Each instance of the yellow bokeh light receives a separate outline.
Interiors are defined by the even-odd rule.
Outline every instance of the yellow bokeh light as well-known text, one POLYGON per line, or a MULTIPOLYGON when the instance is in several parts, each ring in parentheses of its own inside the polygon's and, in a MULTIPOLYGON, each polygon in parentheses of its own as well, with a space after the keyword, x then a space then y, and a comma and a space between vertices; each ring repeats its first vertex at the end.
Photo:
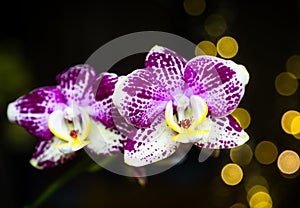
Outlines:
POLYGON ((223 17, 223 16, 216 14, 210 14, 206 19, 204 23, 204 27, 207 34, 213 37, 218 37, 222 35, 226 30, 227 29, 227 25, 225 20, 223 17))
POLYGON ((262 163, 260 164, 268 165, 272 163, 276 160, 278 153, 278 152, 277 148, 275 144, 269 141, 262 141, 256 146, 255 151, 255 156, 258 162, 262 163))
POLYGON ((239 165, 247 165, 251 162, 253 155, 253 153, 251 147, 247 144, 243 144, 243 145, 230 149, 230 157, 233 162, 239 165))
POLYGON ((217 50, 220 56, 224 58, 231 58, 235 56, 237 54, 238 50, 238 45, 237 41, 233 38, 228 36, 225 36, 218 40, 217 45, 217 50))
POLYGON ((263 207, 272 207, 272 200, 269 194, 265 192, 258 192, 254 194, 251 198, 249 202, 250 207, 256 208, 263 207))
POLYGON ((259 192, 262 192, 269 193, 268 189, 265 187, 261 185, 254 185, 247 193, 247 198, 248 202, 249 202, 253 195, 259 192))
POLYGON ((286 65, 286 70, 291 73, 294 74, 297 79, 299 79, 300 77, 300 55, 294 55, 292 56, 287 60, 286 65))
POLYGON ((259 175, 252 175, 248 176, 245 182, 245 188, 246 192, 250 192, 249 191, 252 187, 256 185, 260 185, 266 187, 268 190, 269 186, 267 181, 263 176, 259 175))
POLYGON ((232 205, 231 204, 230 208, 247 208, 247 206, 245 204, 241 203, 236 203, 232 205))
POLYGON ((299 157, 297 153, 291 150, 284 150, 279 156, 277 161, 277 165, 280 171, 285 174, 293 174, 297 172, 300 166, 300 161, 299 157))
POLYGON ((191 15, 192 16, 197 16, 201 15, 204 11, 206 7, 206 3, 205 0, 184 0, 184 8, 187 14, 191 15))
POLYGON ((289 134, 293 134, 291 126, 292 125, 292 121, 297 117, 300 116, 300 113, 298 111, 292 110, 288 110, 290 111, 285 112, 282 117, 281 120, 281 124, 282 128, 285 132, 289 134))
POLYGON ((236 185, 240 183, 243 177, 243 172, 240 166, 236 164, 232 163, 228 163, 230 164, 225 165, 222 170, 221 173, 221 177, 225 184, 232 186, 236 185))
POLYGON ((216 56, 217 54, 217 50, 215 44, 210 41, 205 40, 203 41, 202 41, 196 46, 195 51, 195 55, 197 56, 201 55, 205 55, 216 56))
POLYGON ((231 114, 240 125, 243 129, 249 128, 248 127, 251 121, 251 117, 249 113, 246 109, 242 108, 236 108, 231 114))
POLYGON ((280 95, 287 96, 293 95, 297 90, 298 88, 298 81, 295 76, 291 73, 287 72, 282 72, 276 76, 275 81, 275 88, 276 90, 280 95))
POLYGON ((294 136, 295 133, 295 135, 299 133, 300 131, 300 116, 298 116, 294 118, 291 123, 291 131, 294 136))

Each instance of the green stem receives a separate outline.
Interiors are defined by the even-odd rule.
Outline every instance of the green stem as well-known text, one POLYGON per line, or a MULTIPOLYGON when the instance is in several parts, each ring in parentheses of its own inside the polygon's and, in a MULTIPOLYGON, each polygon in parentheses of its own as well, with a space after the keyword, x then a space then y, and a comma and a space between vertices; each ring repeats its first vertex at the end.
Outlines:
POLYGON ((38 207, 43 203, 51 196, 61 187, 66 183, 78 175, 88 170, 88 171, 93 170, 95 169, 95 165, 99 167, 99 171, 102 167, 96 164, 89 158, 87 158, 80 162, 70 169, 64 174, 62 175, 55 181, 45 189, 42 193, 32 204, 25 206, 27 208, 34 208, 38 207))

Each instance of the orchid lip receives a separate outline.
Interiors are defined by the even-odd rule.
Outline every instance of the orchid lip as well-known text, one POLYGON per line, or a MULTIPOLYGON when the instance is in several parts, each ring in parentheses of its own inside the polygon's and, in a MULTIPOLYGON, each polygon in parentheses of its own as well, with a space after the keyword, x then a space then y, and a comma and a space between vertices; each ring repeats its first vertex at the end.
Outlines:
POLYGON ((176 97, 175 101, 177 105, 177 116, 173 116, 173 105, 172 101, 169 101, 166 106, 165 113, 165 117, 167 125, 172 129, 179 134, 173 137, 172 140, 178 141, 183 143, 194 142, 200 140, 203 136, 208 134, 210 130, 200 130, 196 129, 204 120, 208 113, 208 107, 204 99, 199 96, 193 95, 188 98, 183 94, 176 97))
POLYGON ((74 108, 66 107, 64 110, 65 111, 57 110, 51 113, 48 120, 48 126, 51 132, 58 138, 63 142, 58 144, 57 143, 57 148, 62 152, 66 154, 76 151, 90 143, 86 140, 88 135, 90 131, 90 117, 85 111, 80 108, 74 108))

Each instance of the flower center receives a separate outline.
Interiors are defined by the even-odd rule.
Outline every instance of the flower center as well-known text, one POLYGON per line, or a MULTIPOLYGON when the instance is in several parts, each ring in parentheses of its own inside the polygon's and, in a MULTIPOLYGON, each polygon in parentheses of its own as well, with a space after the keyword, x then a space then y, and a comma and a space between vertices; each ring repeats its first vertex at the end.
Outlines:
POLYGON ((206 117, 208 113, 208 107, 205 101, 200 96, 193 95, 189 98, 182 94, 175 96, 175 102, 177 106, 176 110, 177 114, 174 115, 173 110, 173 105, 172 101, 169 101, 166 107, 165 112, 165 116, 167 125, 179 134, 171 139, 178 141, 185 143, 190 142, 195 142, 200 140, 204 135, 209 133, 209 129, 202 129, 198 126, 203 122, 206 117))
POLYGON ((80 149, 89 143, 86 139, 89 133, 90 129, 90 119, 88 114, 82 109, 78 107, 71 108, 67 107, 63 110, 65 111, 57 110, 51 113, 48 120, 48 126, 51 132, 58 138, 65 142, 58 144, 59 150, 67 154, 75 151, 80 149))

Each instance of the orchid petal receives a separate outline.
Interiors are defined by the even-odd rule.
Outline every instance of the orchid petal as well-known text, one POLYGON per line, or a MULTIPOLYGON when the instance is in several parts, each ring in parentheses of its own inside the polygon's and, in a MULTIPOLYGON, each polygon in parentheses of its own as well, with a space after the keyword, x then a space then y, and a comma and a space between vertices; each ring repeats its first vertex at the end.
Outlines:
POLYGON ((212 116, 218 117, 222 117, 227 115, 231 113, 238 105, 240 101, 244 94, 245 89, 245 85, 247 84, 249 79, 249 75, 245 67, 237 64, 232 61, 228 60, 224 60, 216 57, 208 56, 198 56, 189 61, 186 66, 184 73, 184 78, 188 86, 192 89, 194 94, 202 97, 206 102, 209 108, 209 111, 212 116))
POLYGON ((107 128, 115 127, 114 126, 114 122, 112 116, 112 109, 115 108, 112 101, 112 97, 115 87, 116 84, 118 80, 118 76, 116 74, 110 73, 101 73, 97 78, 95 83, 97 84, 96 88, 97 90, 95 96, 96 101, 94 105, 94 111, 95 119, 102 122, 107 128))
POLYGON ((187 62, 185 59, 175 52, 167 48, 162 47, 156 45, 151 49, 147 55, 145 62, 145 67, 148 69, 165 69, 170 70, 174 72, 173 74, 177 76, 173 78, 180 79, 182 78, 184 68, 187 62))
POLYGON ((77 65, 72 67, 58 75, 57 75, 56 79, 59 84, 61 88, 62 94, 70 101, 75 101, 78 105, 82 106, 86 106, 90 105, 94 103, 94 99, 92 95, 93 87, 93 83, 96 77, 94 69, 91 66, 87 65, 77 65))
POLYGON ((175 131, 179 133, 182 131, 181 127, 179 126, 177 122, 175 122, 173 112, 172 100, 171 102, 170 100, 166 106, 165 112, 165 116, 166 122, 169 127, 175 131))
POLYGON ((189 128, 190 129, 194 129, 203 122, 206 117, 208 113, 208 107, 205 101, 205 100, 198 96, 192 95, 190 99, 191 100, 192 114, 194 120, 189 128))
POLYGON ((113 97, 113 101, 115 105, 118 109, 121 115, 125 117, 126 121, 135 126, 143 128, 148 127, 157 116, 163 112, 168 101, 172 99, 172 91, 178 90, 184 86, 183 80, 175 80, 171 79, 172 75, 172 72, 166 72, 161 69, 147 70, 140 69, 134 71, 130 74, 123 78, 117 83, 113 97))
POLYGON ((97 123, 93 121, 91 121, 91 129, 88 138, 90 142, 86 147, 88 151, 92 152, 95 154, 100 155, 104 155, 104 156, 122 152, 124 148, 124 144, 126 139, 126 137, 120 133, 117 129, 111 128, 106 128, 106 126, 99 122, 97 123))
POLYGON ((211 149, 224 149, 236 147, 241 145, 248 141, 249 137, 247 133, 241 128, 236 120, 230 115, 228 115, 228 116, 220 118, 206 118, 210 120, 211 120, 211 127, 210 132, 207 137, 202 140, 195 143, 194 144, 200 147, 211 149))
POLYGON ((57 87, 45 87, 34 90, 28 94, 21 97, 8 105, 7 113, 9 121, 15 122, 26 129, 30 133, 42 139, 47 140, 51 140, 53 135, 48 128, 48 118, 51 113, 56 110, 63 109, 66 102, 63 96, 60 91, 57 87))
POLYGON ((149 128, 143 129, 139 129, 131 134, 128 139, 125 147, 124 156, 124 161, 129 165, 133 166, 138 167, 150 164, 159 161, 168 157, 174 153, 178 147, 179 143, 178 143, 170 139, 177 134, 169 128, 166 124, 164 119, 164 115, 162 114, 155 119, 149 128))
POLYGON ((58 145, 60 145, 62 141, 59 139, 55 137, 53 137, 50 141, 46 141, 40 140, 36 146, 35 145, 35 150, 31 159, 30 162, 33 166, 39 169, 44 169, 56 166, 57 165, 65 163, 65 162, 70 160, 74 157, 74 153, 69 154, 65 154, 61 152, 58 148, 58 145))

